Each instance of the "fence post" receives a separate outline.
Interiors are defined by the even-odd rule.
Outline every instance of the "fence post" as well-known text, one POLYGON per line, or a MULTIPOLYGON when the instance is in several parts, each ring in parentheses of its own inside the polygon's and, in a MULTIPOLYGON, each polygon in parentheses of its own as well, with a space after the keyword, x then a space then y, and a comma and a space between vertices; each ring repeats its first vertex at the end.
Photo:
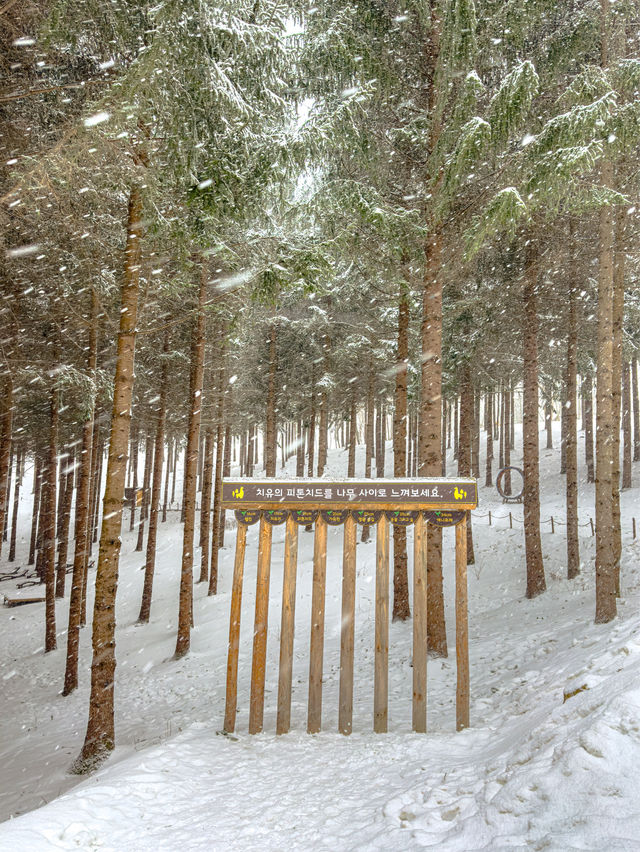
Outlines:
POLYGON ((594 525, 593 520, 590 516, 589 522, 590 520, 591 534, 593 537, 595 533, 594 530, 594 525))
MULTIPOLYGON (((492 517, 491 510, 489 510, 488 514, 489 522, 489 526, 493 525, 492 524, 492 517)), ((635 519, 634 522, 635 524, 635 519)))
POLYGON ((550 517, 551 525, 551 532, 553 535, 555 531, 554 524, 554 520, 553 516, 550 517))
POLYGON ((512 514, 510 510, 509 515, 510 530, 511 529, 513 528, 512 521, 512 514))
POLYGON ((632 537, 635 541, 636 537, 636 520, 634 516, 632 519, 632 537))

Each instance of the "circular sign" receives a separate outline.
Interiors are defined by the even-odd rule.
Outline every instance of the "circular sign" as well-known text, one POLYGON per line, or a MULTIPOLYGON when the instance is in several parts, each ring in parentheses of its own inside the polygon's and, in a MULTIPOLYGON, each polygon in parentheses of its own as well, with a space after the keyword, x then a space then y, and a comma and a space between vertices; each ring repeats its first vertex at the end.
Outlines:
POLYGON ((352 510, 353 516, 357 523, 363 525, 370 525, 377 524, 382 514, 382 511, 366 510, 352 510))
POLYGON ((266 522, 272 525, 280 525, 286 521, 288 514, 288 510, 284 509, 276 509, 272 510, 263 510, 263 516, 266 522))
POLYGON ((236 520, 243 525, 254 525, 260 518, 261 514, 261 510, 257 509, 244 510, 236 509, 235 514, 236 520))
POLYGON ((307 526, 315 522, 318 515, 318 510, 310 509, 303 509, 299 510, 293 510, 292 515, 297 524, 303 526, 307 526))
POLYGON ((431 524, 438 527, 442 527, 455 526, 463 520, 466 514, 467 513, 463 510, 454 511, 452 510, 425 511, 425 519, 431 524))
POLYGON ((496 480, 496 487, 501 497, 504 499, 512 500, 516 501, 522 499, 524 492, 524 472, 520 468, 513 466, 508 466, 501 469, 498 474, 496 480), (502 486, 503 479, 508 471, 513 471, 519 474, 522 479, 522 483, 521 490, 516 494, 506 494, 502 486))
POLYGON ((344 523, 350 511, 346 509, 340 510, 325 510, 321 510, 324 521, 331 526, 338 526, 344 523))
POLYGON ((395 525, 406 526, 413 524, 418 515, 418 511, 406 510, 387 510, 386 513, 389 522, 395 525))

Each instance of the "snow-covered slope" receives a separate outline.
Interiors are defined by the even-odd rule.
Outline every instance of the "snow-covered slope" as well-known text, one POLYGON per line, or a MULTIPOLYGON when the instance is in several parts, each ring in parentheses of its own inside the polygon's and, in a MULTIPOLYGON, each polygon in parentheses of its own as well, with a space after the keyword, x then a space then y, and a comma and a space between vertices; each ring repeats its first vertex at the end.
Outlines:
MULTIPOLYGON (((0 825, 0 850, 96 849, 119 850, 437 849, 470 852, 477 850, 546 849, 640 850, 640 620, 640 542, 631 540, 631 515, 640 520, 640 488, 622 494, 625 550, 620 618, 610 626, 594 626, 593 540, 588 526, 593 504, 592 487, 581 481, 581 537, 584 571, 576 581, 565 580, 563 526, 546 524, 542 536, 549 591, 534 601, 525 600, 522 524, 509 525, 495 491, 482 488, 475 525, 476 565, 469 568, 471 693, 471 730, 455 734, 455 641, 452 606, 452 546, 446 547, 445 579, 450 657, 429 662, 428 735, 411 734, 411 623, 392 623, 390 639, 390 734, 372 734, 374 543, 358 545, 354 733, 349 739, 336 734, 342 529, 330 530, 328 567, 323 734, 305 735, 311 578, 312 535, 301 533, 291 735, 275 738, 275 723, 283 529, 275 528, 264 735, 246 734, 255 573, 256 527, 250 529, 245 578, 237 734, 221 735, 234 532, 228 532, 217 599, 197 585, 192 653, 174 662, 181 529, 176 519, 162 529, 156 592, 150 626, 135 626, 143 577, 131 534, 125 532, 118 607, 117 750, 95 776, 82 780, 65 772, 83 742, 88 692, 89 632, 84 630, 82 687, 70 698, 61 698, 65 636, 61 629, 58 652, 42 655, 43 615, 39 605, 0 611, 2 699, 0 761, 0 816, 22 815, 0 825)), ((563 488, 556 452, 543 452, 543 518, 564 519, 563 488)), ((346 458, 334 450, 331 472, 342 476, 346 458)), ((58 608, 59 626, 66 624, 65 603, 58 608)), ((452 531, 445 531, 445 545, 452 545, 452 531)))

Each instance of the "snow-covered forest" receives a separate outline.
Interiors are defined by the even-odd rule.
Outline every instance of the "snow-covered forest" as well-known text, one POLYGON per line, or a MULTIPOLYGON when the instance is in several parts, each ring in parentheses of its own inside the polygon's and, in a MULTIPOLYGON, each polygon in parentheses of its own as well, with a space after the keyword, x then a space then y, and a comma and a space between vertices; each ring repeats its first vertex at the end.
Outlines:
POLYGON ((640 850, 640 499, 640 290, 639 281, 640 3, 629 0, 406 0, 351 0, 304 3, 285 0, 48 0, 0 1, 0 596, 0 850, 355 850, 640 850), (421 523, 301 524, 292 587, 289 526, 269 526, 270 562, 264 563, 263 521, 247 528, 222 506, 222 482, 229 479, 421 479, 474 477, 479 506, 466 514, 470 703, 469 724, 457 715, 460 666, 460 531, 421 523), (355 567, 351 625, 352 726, 342 725, 347 563, 355 567), (378 685, 381 642, 388 653, 388 733, 373 733, 374 681, 378 685), (415 722, 416 640, 428 654, 427 733, 415 722), (251 735, 257 632, 264 630, 264 723, 251 735), (388 625, 380 634, 381 528, 390 530, 388 625), (282 650, 289 640, 290 726, 280 731, 282 650), (229 671, 236 623, 237 725, 228 725, 229 671), (418 627, 418 590, 424 590, 426 621, 418 627), (358 534, 352 560, 346 529, 358 534), (268 626, 257 615, 266 593, 268 626), (416 581, 424 553, 426 586, 416 581))

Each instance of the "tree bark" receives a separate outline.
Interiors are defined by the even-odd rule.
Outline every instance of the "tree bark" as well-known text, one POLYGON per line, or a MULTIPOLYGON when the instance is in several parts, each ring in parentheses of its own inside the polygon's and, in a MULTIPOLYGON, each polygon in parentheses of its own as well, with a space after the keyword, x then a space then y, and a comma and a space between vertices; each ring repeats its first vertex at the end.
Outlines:
MULTIPOLYGON (((62 510, 59 514, 61 520, 58 543, 58 562, 56 580, 56 598, 64 598, 69 538, 72 499, 75 475, 74 468, 74 452, 72 451, 67 459, 68 470, 64 476, 64 489, 60 495, 60 503, 62 510)), ((60 464, 61 470, 64 465, 60 464)))
MULTIPOLYGON (((95 410, 95 402, 91 401, 91 415, 83 422, 80 464, 80 475, 76 498, 74 559, 70 594, 65 675, 62 695, 68 695, 78 686, 78 657, 82 602, 85 567, 88 561, 89 541, 89 508, 93 431, 93 414, 95 410)), ((96 291, 92 287, 87 364, 87 375, 95 383, 95 373, 97 368, 98 316, 98 300, 96 291)))
MULTIPOLYGON (((471 476, 474 411, 474 397, 470 364, 467 360, 461 365, 459 374, 460 411, 458 466, 458 476, 463 477, 471 476)), ((467 543, 467 565, 475 563, 471 522, 471 514, 468 510, 467 515, 466 535, 467 543)))
MULTIPOLYGON (((430 234, 425 246, 426 262, 423 289, 421 333, 421 383, 420 414, 418 434, 418 475, 422 477, 439 476, 442 468, 441 447, 442 363, 442 282, 441 278, 442 250, 442 236, 435 232, 430 234)), ((427 529, 427 565, 428 647, 432 655, 446 657, 448 653, 447 647, 443 589, 442 562, 442 529, 428 524, 427 529)))
MULTIPOLYGON (((367 383, 366 404, 365 448, 365 478, 371 478, 372 474, 372 466, 374 454, 374 431, 375 415, 374 392, 374 378, 372 365, 370 365, 367 383)), ((365 542, 369 541, 370 528, 368 524, 362 524, 361 541, 365 542)))
POLYGON ((546 440, 546 449, 553 449, 552 420, 553 409, 551 387, 549 386, 546 396, 545 403, 545 418, 546 440))
MULTIPOLYGON (((394 418, 393 425, 393 442, 394 478, 402 478, 406 476, 407 416, 407 390, 409 307, 407 295, 403 292, 399 304, 396 361, 394 418)), ((406 536, 406 528, 399 525, 393 525, 393 553, 394 563, 393 586, 393 620, 407 620, 410 616, 406 536)))
MULTIPOLYGON (((525 249, 525 262, 523 286, 524 316, 523 339, 524 379, 523 426, 524 480, 524 524, 527 580, 526 589, 526 598, 533 598, 546 590, 546 584, 542 553, 540 531, 539 456, 538 389, 538 321, 536 292, 538 267, 537 250, 531 239, 525 249)), ((505 449, 509 442, 505 439, 505 449)))
POLYGON ((34 489, 30 543, 30 547, 28 561, 28 565, 34 565, 37 543, 37 533, 39 522, 39 512, 41 499, 42 479, 42 464, 37 448, 34 454, 34 489))
MULTIPOLYGON (((131 449, 130 475, 131 487, 137 492, 138 485, 139 449, 139 427, 135 422, 132 427, 132 434, 130 443, 131 449)), ((135 527, 135 519, 137 504, 137 499, 135 498, 131 501, 130 520, 129 531, 133 531, 135 527)))
POLYGON ((585 460, 587 471, 587 482, 591 483, 595 482, 594 455, 593 426, 593 380, 591 376, 584 376, 582 382, 583 408, 584 436, 585 444, 585 460))
MULTIPOLYGON (((503 421, 504 437, 504 466, 509 467, 511 463, 510 453, 511 449, 510 441, 511 421, 511 408, 510 381, 505 387, 503 392, 504 400, 504 417, 503 421)), ((511 495, 512 491, 511 471, 507 470, 503 478, 503 490, 506 495, 511 495)))
POLYGON ((223 453, 225 406, 225 377, 226 373, 224 360, 225 350, 222 348, 218 379, 217 419, 216 428, 216 449, 213 496, 212 527, 211 556, 210 561, 208 595, 217 595, 219 554, 220 521, 220 508, 222 488, 223 453))
POLYGON ((277 360, 276 335, 275 319, 271 322, 269 334, 269 360, 268 389, 266 415, 266 428, 264 453, 265 459, 265 472, 267 477, 276 477, 276 439, 277 433, 276 410, 277 405, 276 382, 277 360))
POLYGON ((13 508, 12 515, 11 532, 9 542, 10 545, 9 550, 8 561, 11 562, 15 561, 16 544, 17 536, 17 527, 20 487, 21 488, 23 451, 19 446, 16 451, 16 469, 14 489, 13 508))
POLYGON ((155 567, 159 504, 162 481, 164 446, 169 371, 167 358, 169 350, 169 333, 167 328, 164 336, 162 369, 161 376, 159 405, 153 453, 153 478, 152 482, 148 533, 143 588, 140 611, 138 621, 142 623, 148 623, 150 618, 150 610, 155 567))
POLYGON ((195 531, 195 517, 197 474, 204 370, 205 338, 205 309, 208 275, 208 264, 204 258, 201 261, 197 316, 193 336, 192 356, 193 360, 193 383, 190 404, 186 454, 185 458, 184 519, 182 558, 179 602, 178 625, 175 658, 179 659, 187 654, 190 648, 190 633, 193 622, 193 558, 195 531))
MULTIPOLYGON (((4 530, 5 520, 7 512, 7 487, 9 476, 10 458, 12 442, 14 401, 13 400, 13 382, 11 374, 8 370, 5 374, 1 407, 0 452, 0 533, 4 530)), ((2 549, 2 538, 0 534, 0 553, 2 549)))
POLYGON ((638 385, 638 359, 634 357, 631 363, 632 394, 633 408, 633 461, 640 461, 640 403, 638 385))
POLYGON ((209 554, 211 519, 211 502, 213 482, 213 465, 214 437, 213 426, 209 423, 205 432, 203 483, 201 503, 200 539, 201 557, 201 565, 198 583, 208 582, 209 574, 209 554))
POLYGON ((135 185, 130 191, 128 213, 125 268, 121 288, 121 305, 106 483, 96 582, 93 624, 93 654, 88 725, 84 745, 74 767, 75 772, 88 771, 102 761, 115 746, 114 714, 115 638, 115 612, 124 492, 134 376, 135 341, 139 287, 140 253, 142 230, 142 203, 140 191, 135 185))
POLYGON ((622 378, 622 416, 623 438, 623 462, 622 489, 628 489, 632 487, 632 463, 631 418, 630 379, 631 368, 629 362, 625 361, 623 365, 622 378))
POLYGON ((493 405, 494 395, 492 392, 488 392, 485 397, 487 409, 486 448, 486 459, 485 482, 485 487, 491 487, 493 484, 492 467, 493 455, 493 405))
POLYGON ((575 578, 580 573, 580 559, 578 529, 578 474, 577 451, 577 326, 576 291, 572 283, 569 293, 568 337, 566 375, 566 409, 565 413, 566 423, 565 441, 566 455, 566 501, 567 523, 567 575, 569 579, 575 578))
POLYGON ((144 525, 148 515, 149 500, 150 494, 150 483, 154 452, 154 441, 151 435, 147 434, 145 442, 145 457, 143 477, 143 490, 137 540, 135 551, 142 552, 144 541, 144 525))
POLYGON ((351 478, 355 476, 356 447, 357 437, 357 414, 356 401, 355 382, 353 382, 351 389, 350 421, 349 434, 348 469, 347 476, 351 478))
POLYGON ((51 383, 49 407, 50 411, 49 445, 46 472, 46 514, 44 518, 42 547, 43 551, 45 584, 45 653, 57 649, 56 634, 55 605, 55 564, 57 455, 58 430, 59 414, 59 399, 54 376, 51 383))
POLYGON ((625 234, 627 215, 626 210, 620 207, 616 210, 615 221, 614 272, 612 317, 613 339, 612 384, 613 425, 611 450, 612 458, 612 507, 613 525, 612 532, 616 580, 616 595, 620 596, 620 565, 622 554, 622 541, 620 507, 620 440, 623 328, 625 269, 625 234))

